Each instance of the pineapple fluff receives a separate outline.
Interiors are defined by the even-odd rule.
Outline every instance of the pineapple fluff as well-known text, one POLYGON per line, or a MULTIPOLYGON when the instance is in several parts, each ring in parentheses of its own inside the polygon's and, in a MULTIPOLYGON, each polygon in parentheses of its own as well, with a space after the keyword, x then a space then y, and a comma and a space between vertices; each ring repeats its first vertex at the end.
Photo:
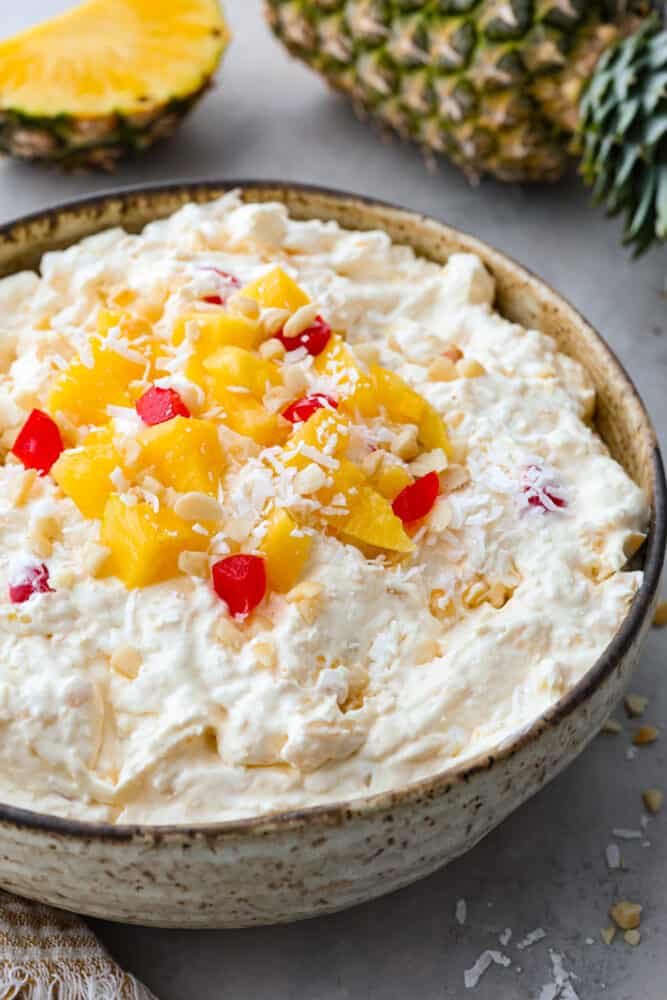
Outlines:
POLYGON ((490 749, 554 703, 590 668, 619 626, 642 578, 623 567, 644 538, 649 513, 643 494, 611 457, 591 427, 595 395, 587 374, 543 333, 513 325, 494 311, 495 281, 475 256, 454 254, 444 266, 425 261, 381 232, 348 232, 332 222, 297 221, 279 204, 247 204, 234 192, 205 206, 188 205, 135 236, 113 229, 43 258, 39 275, 28 271, 0 281, 0 700, 3 727, 1 795, 6 802, 64 816, 116 822, 195 822, 245 817, 385 791, 490 749))

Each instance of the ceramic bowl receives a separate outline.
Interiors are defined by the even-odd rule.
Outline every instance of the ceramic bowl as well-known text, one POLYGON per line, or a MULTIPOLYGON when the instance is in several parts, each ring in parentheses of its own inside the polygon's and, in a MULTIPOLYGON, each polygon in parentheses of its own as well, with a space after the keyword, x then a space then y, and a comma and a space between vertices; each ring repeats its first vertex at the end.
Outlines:
POLYGON ((399 888, 426 875, 464 853, 575 758, 598 731, 620 697, 636 665, 640 647, 651 620, 665 545, 665 482, 653 427, 632 383, 604 341, 576 311, 547 285, 498 251, 439 222, 383 203, 331 191, 273 182, 231 184, 213 182, 138 189, 90 198, 30 216, 0 229, 0 275, 37 265, 42 254, 113 225, 136 230, 151 220, 168 215, 188 201, 205 202, 236 186, 248 201, 280 200, 296 218, 333 219, 352 229, 380 229, 434 261, 443 262, 455 251, 478 253, 495 277, 498 286, 497 307, 508 318, 552 335, 562 350, 586 366, 598 389, 597 428, 613 454, 645 491, 652 510, 651 531, 637 559, 646 576, 616 636, 583 679, 546 713, 502 743, 492 752, 390 793, 291 812, 202 826, 112 826, 67 820, 0 805, 0 883, 16 893, 65 908, 113 920, 172 927, 233 927, 295 920, 344 908, 399 888))

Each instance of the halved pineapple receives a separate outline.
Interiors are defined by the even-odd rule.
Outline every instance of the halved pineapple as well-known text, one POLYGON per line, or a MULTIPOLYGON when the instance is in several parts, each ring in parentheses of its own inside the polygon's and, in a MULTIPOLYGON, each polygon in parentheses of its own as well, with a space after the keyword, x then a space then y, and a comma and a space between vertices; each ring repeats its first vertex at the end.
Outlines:
POLYGON ((207 87, 230 37, 217 0, 90 0, 80 6, 0 43, 0 149, 22 158, 60 161, 64 164, 111 169, 125 152, 143 149, 172 132, 207 87))

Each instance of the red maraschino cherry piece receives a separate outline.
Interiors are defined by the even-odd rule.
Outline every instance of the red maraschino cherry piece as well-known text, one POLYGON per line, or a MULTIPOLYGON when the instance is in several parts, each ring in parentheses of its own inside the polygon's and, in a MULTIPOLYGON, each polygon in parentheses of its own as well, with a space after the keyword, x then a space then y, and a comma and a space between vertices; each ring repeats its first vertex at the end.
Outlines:
POLYGON ((393 502, 392 507, 394 514, 404 522, 410 522, 418 520, 426 516, 433 507, 438 496, 440 488, 439 478, 436 472, 430 472, 404 488, 397 496, 393 502))
POLYGON ((302 347, 312 356, 316 356, 322 353, 326 347, 331 335, 331 327, 318 315, 312 325, 293 337, 285 336, 282 330, 275 334, 276 338, 282 343, 288 353, 302 347))
POLYGON ((293 424, 304 422, 315 412, 321 408, 338 409, 338 402, 326 394, 320 393, 316 393, 297 400, 289 406, 282 412, 282 416, 293 424))
MULTIPOLYGON (((241 282, 235 276, 228 272, 212 266, 208 266, 201 269, 213 271, 234 290, 241 288, 241 282)), ((203 297, 203 301, 213 305, 223 306, 226 302, 228 295, 212 294, 203 297)))
POLYGON ((245 617, 262 601, 267 589, 267 583, 265 561, 262 557, 245 554, 238 554, 226 557, 214 564, 212 568, 213 585, 216 593, 228 606, 230 614, 235 617, 245 617))
POLYGON ((560 488, 558 484, 545 478, 542 467, 535 465, 529 465, 522 474, 522 487, 529 505, 547 511, 556 509, 563 509, 567 507, 567 501, 560 493, 560 488))
POLYGON ((18 435, 11 452, 22 462, 25 468, 38 470, 42 476, 47 474, 64 449, 63 443, 59 429, 55 422, 49 415, 38 409, 33 409, 18 435))
POLYGON ((49 584, 49 572, 47 566, 43 564, 27 566, 9 585, 9 596, 12 603, 18 604, 28 601, 33 594, 53 592, 49 584))
POLYGON ((190 417, 190 411, 177 391, 172 388, 163 388, 156 386, 152 386, 135 402, 135 410, 145 424, 152 426, 171 420, 177 416, 190 417))

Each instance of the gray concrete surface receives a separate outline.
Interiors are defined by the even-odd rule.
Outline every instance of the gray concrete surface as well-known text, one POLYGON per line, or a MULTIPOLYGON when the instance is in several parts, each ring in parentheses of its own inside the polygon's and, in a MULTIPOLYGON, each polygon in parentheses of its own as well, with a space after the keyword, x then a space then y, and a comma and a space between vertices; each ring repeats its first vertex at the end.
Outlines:
MULTIPOLYGON (((561 954, 580 1000, 665 1000, 667 993, 667 813, 649 823, 644 847, 640 841, 620 842, 627 870, 609 873, 603 855, 614 827, 639 827, 642 788, 667 784, 665 742, 641 749, 634 760, 627 760, 628 731, 618 736, 600 736, 578 762, 464 858, 438 874, 402 892, 342 914, 292 926, 229 932, 171 932, 95 923, 96 929, 118 959, 141 976, 161 1000, 437 1000, 471 996, 481 1000, 571 1000, 575 994, 541 989, 552 980, 549 948, 561 954), (634 950, 618 939, 610 949, 598 940, 611 901, 625 897, 643 902, 642 944, 634 950), (503 951, 513 960, 510 968, 491 967, 475 991, 464 990, 463 973, 484 949, 497 947, 499 932, 512 927, 515 937, 503 951), (540 926, 547 937, 524 952, 515 949, 515 941, 540 926), (456 900, 467 900, 468 918, 463 928, 455 920, 456 900)), ((227 7, 235 38, 215 88, 176 139, 110 177, 68 176, 6 161, 0 164, 0 221, 77 195, 119 185, 178 178, 280 178, 319 183, 385 198, 431 214, 486 239, 541 274, 575 303, 606 336, 636 381, 667 443, 667 310, 663 290, 667 259, 662 249, 633 264, 619 245, 619 226, 592 208, 576 177, 555 187, 502 187, 489 183, 472 189, 456 171, 443 163, 435 176, 426 172, 418 151, 397 142, 387 144, 311 74, 288 59, 263 25, 257 0, 228 0, 227 7)), ((652 631, 634 687, 651 698, 647 719, 667 724, 667 632, 652 631)), ((19 5, 0 4, 0 37, 68 6, 63 0, 25 0, 19 5)))

